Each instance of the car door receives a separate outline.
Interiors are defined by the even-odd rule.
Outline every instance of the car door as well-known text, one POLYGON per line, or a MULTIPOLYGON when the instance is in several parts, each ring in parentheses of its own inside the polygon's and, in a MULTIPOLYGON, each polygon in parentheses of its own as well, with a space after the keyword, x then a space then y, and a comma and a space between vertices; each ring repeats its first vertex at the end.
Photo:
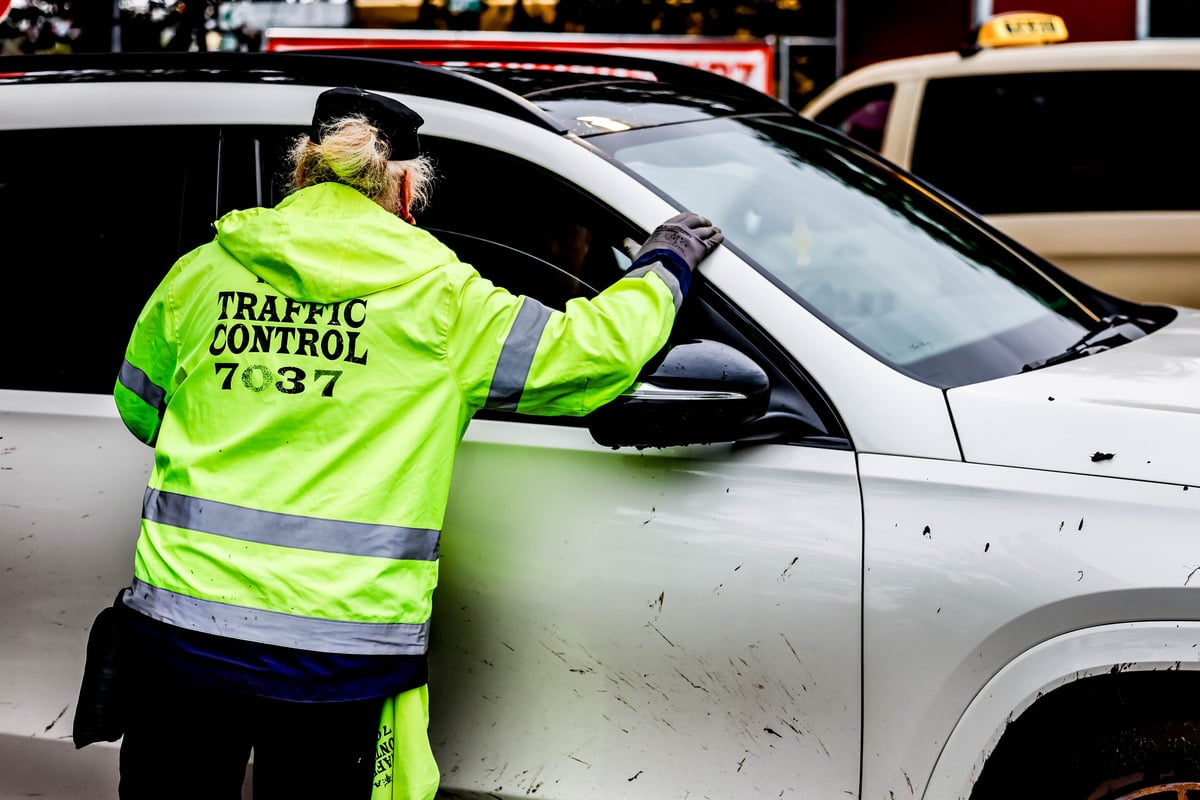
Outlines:
MULTIPOLYGON (((772 419, 755 444, 718 443, 644 449, 600 446, 587 427, 593 420, 480 415, 467 432, 457 466, 445 533, 431 654, 432 737, 448 794, 662 797, 691 794, 858 793, 861 516, 853 452, 822 392, 740 309, 714 287, 699 283, 686 307, 673 343, 712 338, 750 355, 772 377, 772 419)), ((39 195, 8 191, 5 214, 31 221, 9 247, 21 269, 53 276, 63 290, 36 293, 8 318, 8 331, 32 341, 0 390, 3 565, 1 643, 6 653, 0 731, 5 790, 49 796, 113 796, 116 748, 94 745, 64 760, 88 623, 128 578, 141 494, 153 453, 129 437, 111 407, 111 378, 138 307, 175 256, 211 235, 210 220, 226 209, 279 199, 278 160, 295 126, 196 126, 166 137, 162 128, 112 129, 111 153, 132 150, 122 163, 171 164, 181 175, 147 169, 148 186, 133 180, 95 182, 83 196, 97 239, 55 236, 77 216, 34 215, 74 179, 69 161, 19 182, 6 173, 6 189, 46 180, 39 195), (109 252, 121 278, 103 272, 96 255, 109 252), (69 345, 54 350, 50 329, 71 331, 69 345)), ((629 266, 629 247, 647 234, 586 190, 595 160, 564 180, 526 159, 478 146, 473 155, 433 135, 427 137, 444 177, 422 221, 498 282, 555 306, 600 288, 629 266), (501 170, 533 199, 517 205, 487 189, 501 170)), ((723 251, 712 260, 741 263, 723 251)), ((95 143, 96 130, 75 131, 95 143)))
MULTIPOLYGON (((716 289, 701 282, 687 302, 671 343, 715 339, 749 355, 771 376, 772 409, 760 443, 614 449, 597 443, 586 425, 592 420, 481 414, 471 423, 458 457, 442 542, 442 578, 436 595, 431 650, 431 737, 448 792, 594 797, 858 795, 861 511, 854 457, 845 434, 818 388, 716 289)), ((419 221, 436 229, 463 228, 513 252, 459 251, 483 272, 553 304, 562 303, 562 275, 528 256, 565 228, 587 226, 590 244, 583 295, 612 281, 629 265, 627 245, 646 235, 574 183, 524 160, 480 147, 422 136, 443 170, 433 207, 419 221), (522 185, 528 201, 502 209, 471 178, 484 173, 493 185, 522 185)))

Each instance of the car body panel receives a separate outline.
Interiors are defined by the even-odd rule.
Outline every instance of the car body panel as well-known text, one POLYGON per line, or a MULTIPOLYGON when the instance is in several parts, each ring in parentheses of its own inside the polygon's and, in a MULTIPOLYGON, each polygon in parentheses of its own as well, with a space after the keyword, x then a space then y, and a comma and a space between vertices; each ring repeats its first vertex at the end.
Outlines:
POLYGON ((116 748, 106 744, 91 749, 82 760, 72 758, 71 729, 89 627, 98 610, 112 603, 117 589, 129 581, 140 513, 140 498, 148 478, 154 452, 132 438, 119 418, 111 397, 0 390, 0 514, 0 655, 0 751, 4 768, 0 797, 115 797, 116 748))
POLYGON ((865 455, 859 458, 864 504, 864 653, 888 654, 864 661, 864 797, 921 796, 938 754, 959 717, 993 675, 1032 646, 1068 632, 1116 622, 1134 622, 1152 618, 1200 620, 1200 600, 1193 575, 1200 562, 1190 557, 1200 505, 1200 493, 1174 485, 971 464, 865 455), (1130 559, 1130 542, 1137 542, 1137 559, 1130 559), (1154 526, 1145 525, 1153 508, 1154 526))
POLYGON ((851 452, 773 445, 737 450, 728 444, 627 452, 601 448, 581 429, 476 420, 458 458, 443 544, 443 571, 431 645, 432 737, 448 789, 491 786, 493 791, 555 797, 774 796, 811 785, 858 791, 858 677, 845 667, 858 661, 861 521, 854 456, 851 452), (522 500, 522 488, 537 484, 536 504, 522 500))
POLYGON ((1024 374, 949 390, 948 395, 965 458, 969 462, 1097 475, 1107 477, 1200 486, 1200 462, 1179 441, 1200 441, 1200 359, 1193 355, 1200 350, 1200 312, 1182 311, 1176 320, 1152 335, 1107 351, 1024 374))

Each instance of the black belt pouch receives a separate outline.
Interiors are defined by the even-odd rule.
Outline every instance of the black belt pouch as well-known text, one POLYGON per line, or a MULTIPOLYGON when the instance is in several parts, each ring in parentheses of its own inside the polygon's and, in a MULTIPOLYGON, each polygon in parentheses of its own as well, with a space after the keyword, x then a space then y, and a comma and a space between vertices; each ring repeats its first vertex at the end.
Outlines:
POLYGON ((124 619, 127 612, 122 603, 123 588, 113 605, 102 610, 94 620, 87 643, 85 665, 73 722, 72 739, 77 749, 98 741, 116 741, 124 734, 124 710, 121 661, 124 619))

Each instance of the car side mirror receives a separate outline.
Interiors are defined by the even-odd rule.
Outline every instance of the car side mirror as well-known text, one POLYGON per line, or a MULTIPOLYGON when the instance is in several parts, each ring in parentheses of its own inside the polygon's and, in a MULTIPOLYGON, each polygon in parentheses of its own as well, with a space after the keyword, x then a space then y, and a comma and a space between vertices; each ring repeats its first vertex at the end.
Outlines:
POLYGON ((733 347, 711 340, 698 340, 674 346, 649 374, 641 376, 627 391, 589 416, 589 431, 598 443, 611 447, 663 447, 738 441, 747 431, 747 426, 766 411, 770 394, 770 381, 766 372, 754 361, 733 347))

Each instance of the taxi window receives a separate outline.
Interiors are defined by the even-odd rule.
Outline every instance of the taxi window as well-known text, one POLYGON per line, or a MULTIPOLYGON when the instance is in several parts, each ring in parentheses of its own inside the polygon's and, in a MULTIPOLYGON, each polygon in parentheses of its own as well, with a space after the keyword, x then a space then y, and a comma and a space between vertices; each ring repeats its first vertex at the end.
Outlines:
POLYGON ((916 131, 911 170, 982 214, 1076 212, 1177 211, 1200 209, 1200 194, 1195 190, 1200 171, 1188 106, 1200 88, 1200 71, 1137 70, 991 75, 930 80, 916 131))
POLYGON ((844 134, 877 152, 882 150, 884 131, 888 118, 895 89, 894 84, 884 84, 857 91, 838 100, 815 116, 816 121, 839 130, 844 134))

